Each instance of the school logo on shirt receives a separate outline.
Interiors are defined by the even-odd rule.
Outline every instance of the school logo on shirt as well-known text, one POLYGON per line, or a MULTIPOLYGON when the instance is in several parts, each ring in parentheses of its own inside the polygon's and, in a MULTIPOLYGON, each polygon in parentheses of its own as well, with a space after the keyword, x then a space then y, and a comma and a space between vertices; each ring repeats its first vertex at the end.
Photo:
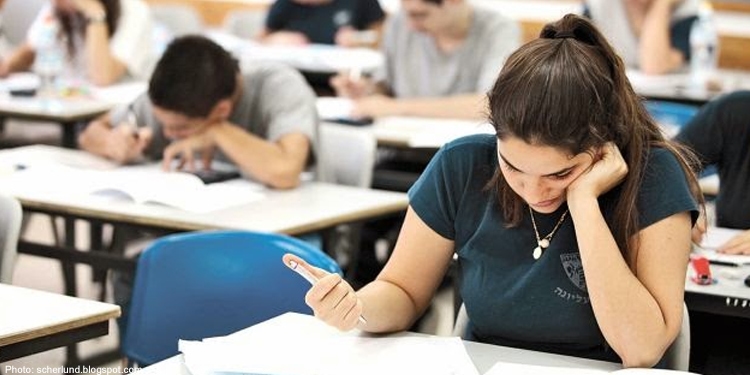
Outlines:
POLYGON ((563 268, 565 271, 570 281, 583 292, 587 292, 587 289, 582 265, 579 253, 568 253, 566 254, 562 254, 560 255, 563 268))
POLYGON ((561 264, 568 278, 577 289, 572 289, 569 284, 557 286, 554 290, 554 294, 558 297, 570 302, 584 305, 590 303, 590 300, 587 294, 587 289, 584 275, 579 253, 560 254, 561 264))
POLYGON ((344 26, 351 25, 352 21, 352 15, 350 11, 348 10, 340 10, 334 14, 333 19, 334 23, 336 27, 340 27, 344 26))

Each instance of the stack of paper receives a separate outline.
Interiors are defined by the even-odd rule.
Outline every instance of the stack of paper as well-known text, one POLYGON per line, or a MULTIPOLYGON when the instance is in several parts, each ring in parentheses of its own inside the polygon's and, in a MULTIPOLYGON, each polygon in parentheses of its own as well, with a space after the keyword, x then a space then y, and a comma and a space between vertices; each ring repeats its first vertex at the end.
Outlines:
POLYGON ((295 313, 288 313, 227 337, 206 339, 201 342, 189 341, 180 341, 180 350, 184 355, 185 364, 193 375, 207 375, 226 372, 233 373, 281 374, 290 375, 348 375, 352 374, 377 375, 390 374, 479 375, 459 337, 431 337, 427 336, 389 337, 366 336, 358 333, 342 333, 326 325, 314 317, 295 313))

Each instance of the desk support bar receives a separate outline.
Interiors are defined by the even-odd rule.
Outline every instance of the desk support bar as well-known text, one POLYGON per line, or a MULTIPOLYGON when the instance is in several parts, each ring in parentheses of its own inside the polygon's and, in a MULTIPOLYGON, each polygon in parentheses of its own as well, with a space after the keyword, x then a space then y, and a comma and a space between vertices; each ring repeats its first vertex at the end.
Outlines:
POLYGON ((66 262, 70 262, 86 264, 99 268, 108 269, 117 269, 127 271, 134 272, 136 265, 136 260, 124 258, 120 255, 111 254, 100 252, 93 253, 85 252, 65 247, 53 246, 23 241, 19 241, 18 248, 19 253, 39 256, 56 259, 66 262))

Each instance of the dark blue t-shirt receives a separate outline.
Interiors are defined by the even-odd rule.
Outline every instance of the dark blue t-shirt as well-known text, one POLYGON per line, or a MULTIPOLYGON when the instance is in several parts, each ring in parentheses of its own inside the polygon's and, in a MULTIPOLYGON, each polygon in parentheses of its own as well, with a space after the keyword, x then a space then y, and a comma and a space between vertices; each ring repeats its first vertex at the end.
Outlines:
POLYGON ((278 31, 282 30, 299 32, 307 36, 311 43, 330 44, 335 44, 335 36, 338 29, 345 26, 349 26, 359 30, 365 29, 374 23, 385 19, 385 14, 377 0, 333 0, 326 4, 314 5, 303 5, 290 0, 276 0, 269 10, 266 20, 266 28, 271 31, 278 31))
MULTIPOLYGON (((482 342, 619 362, 618 356, 605 345, 605 340, 594 318, 572 221, 568 216, 554 236, 549 247, 537 261, 532 258, 532 251, 538 245, 528 213, 518 227, 506 228, 494 189, 485 189, 498 165, 495 135, 476 135, 453 141, 441 149, 409 192, 410 204, 418 216, 431 228, 443 237, 454 241, 460 275, 460 290, 469 318, 469 337, 482 342)), ((637 204, 641 229, 679 212, 690 211, 697 217, 697 205, 690 192, 684 173, 675 157, 665 149, 652 149, 637 204)), ((540 233, 549 233, 567 208, 565 204, 555 213, 534 215, 540 233)), ((599 198, 606 221, 611 224, 615 200, 620 191, 616 188, 599 198)))

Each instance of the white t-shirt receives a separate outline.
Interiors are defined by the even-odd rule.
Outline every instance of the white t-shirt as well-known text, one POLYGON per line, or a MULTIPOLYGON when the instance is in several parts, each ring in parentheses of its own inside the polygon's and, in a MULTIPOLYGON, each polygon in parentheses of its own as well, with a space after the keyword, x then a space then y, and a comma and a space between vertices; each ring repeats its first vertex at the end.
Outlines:
MULTIPOLYGON (((628 67, 634 68, 638 68, 638 49, 639 41, 632 29, 622 0, 586 0, 585 4, 587 5, 593 22, 612 45, 628 67)), ((699 2, 698 0, 684 0, 679 6, 674 9, 671 18, 671 23, 696 15, 699 2)))
POLYGON ((514 21, 494 11, 474 6, 471 25, 467 35, 461 46, 452 52, 446 53, 439 50, 433 37, 425 33, 414 31, 409 27, 407 16, 403 11, 389 17, 384 28, 382 48, 386 60, 385 66, 373 75, 373 80, 385 82, 397 98, 422 97, 441 97, 472 93, 485 93, 492 87, 507 57, 519 46, 521 41, 519 25, 514 21))
MULTIPOLYGON (((151 50, 153 22, 149 7, 141 0, 120 0, 121 11, 116 29, 110 40, 110 51, 115 58, 125 64, 129 76, 136 79, 149 79, 152 55, 151 50)), ((51 35, 59 35, 61 28, 61 24, 55 16, 53 7, 48 3, 41 9, 29 30, 27 36, 27 41, 32 48, 36 50, 47 44, 51 35)), ((86 79, 87 66, 84 51, 84 41, 82 35, 74 35, 76 48, 75 55, 66 59, 63 75, 67 77, 86 79)), ((67 43, 62 38, 55 38, 56 47, 67 52, 67 43)))

